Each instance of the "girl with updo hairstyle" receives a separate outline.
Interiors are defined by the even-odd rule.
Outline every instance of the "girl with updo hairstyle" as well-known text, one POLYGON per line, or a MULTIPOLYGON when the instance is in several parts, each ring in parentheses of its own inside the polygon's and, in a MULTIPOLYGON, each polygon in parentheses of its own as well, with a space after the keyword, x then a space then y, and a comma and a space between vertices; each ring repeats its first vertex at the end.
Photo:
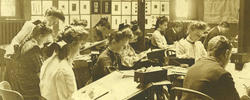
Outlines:
POLYGON ((93 28, 91 28, 90 32, 91 36, 90 36, 88 41, 90 42, 94 42, 101 41, 107 38, 109 30, 111 29, 111 27, 107 17, 103 17, 105 18, 101 18, 93 28))
MULTIPOLYGON (((48 27, 50 27, 52 29, 53 26, 57 24, 59 20, 63 22, 64 22, 65 18, 63 13, 62 11, 57 9, 58 8, 51 7, 45 11, 44 17, 41 19, 40 19, 33 21, 26 21, 22 28, 12 40, 11 43, 6 49, 7 53, 6 51, 5 57, 9 58, 10 57, 14 54, 15 54, 14 47, 23 45, 30 37, 31 39, 32 32, 36 26, 37 25, 41 23, 42 23, 48 27)), ((50 42, 54 40, 51 38, 55 38, 58 35, 56 34, 51 34, 50 40, 48 39, 49 43, 50 42)))
POLYGON ((180 58, 188 58, 195 59, 195 61, 199 60, 199 59, 207 56, 207 53, 205 49, 203 44, 199 40, 203 37, 205 36, 205 32, 207 31, 208 27, 207 23, 200 21, 195 21, 189 24, 187 32, 188 36, 187 37, 180 40, 176 43, 176 56, 180 58))
POLYGON ((142 43, 144 43, 143 40, 144 39, 143 34, 139 27, 139 25, 137 21, 132 21, 130 25, 131 27, 132 33, 133 31, 134 36, 132 40, 130 40, 130 43, 129 43, 131 47, 135 50, 136 53, 139 53, 143 51, 144 50, 142 46, 142 43))
POLYGON ((108 39, 109 40, 109 44, 107 48, 101 54, 97 60, 96 64, 94 65, 93 72, 92 71, 93 76, 92 77, 93 81, 97 80, 112 72, 116 70, 121 70, 124 68, 121 63, 121 59, 120 52, 122 52, 123 48, 127 45, 129 41, 132 37, 133 35, 131 30, 129 29, 131 28, 124 28, 123 30, 112 33, 111 34, 108 39))
POLYGON ((16 64, 17 62, 17 66, 9 72, 8 79, 12 87, 12 89, 17 91, 22 94, 25 100, 41 100, 38 98, 42 97, 40 95, 39 82, 39 77, 38 75, 40 71, 43 61, 42 53, 41 48, 43 45, 43 44, 50 34, 51 34, 52 30, 42 23, 36 25, 33 30, 31 34, 32 34, 30 38, 22 45, 20 45, 20 55, 16 58, 15 59, 16 64))
POLYGON ((141 54, 137 54, 134 49, 131 45, 131 43, 133 43, 137 42, 138 35, 141 33, 137 33, 137 31, 140 32, 140 30, 138 26, 134 21, 133 24, 134 25, 130 25, 120 24, 119 26, 119 30, 124 31, 122 30, 127 30, 127 32, 131 32, 129 33, 133 34, 131 39, 129 40, 129 44, 125 45, 123 49, 121 50, 119 54, 121 55, 121 62, 124 67, 124 69, 132 69, 136 66, 134 66, 136 62, 137 62, 146 55, 141 54))
POLYGON ((166 30, 168 23, 168 18, 164 16, 157 18, 156 24, 155 27, 155 31, 152 33, 151 42, 153 50, 154 48, 161 49, 167 49, 168 47, 167 42, 164 36, 164 31, 166 30))
POLYGON ((43 97, 48 100, 69 100, 74 92, 77 91, 77 88, 75 76, 72 67, 73 69, 73 60, 79 52, 79 50, 81 46, 81 44, 86 42, 88 36, 88 32, 82 27, 76 27, 72 26, 65 29, 65 30, 63 34, 62 41, 66 43, 60 48, 59 48, 58 52, 53 55, 45 61, 45 62, 42 66, 40 76, 40 85, 41 93, 42 97, 43 97))

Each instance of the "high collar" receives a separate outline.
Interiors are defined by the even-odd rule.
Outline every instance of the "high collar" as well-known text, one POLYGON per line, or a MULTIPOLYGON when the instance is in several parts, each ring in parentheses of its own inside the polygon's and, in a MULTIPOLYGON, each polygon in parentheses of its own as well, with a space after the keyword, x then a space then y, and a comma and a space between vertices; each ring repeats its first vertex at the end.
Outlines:
POLYGON ((194 44, 196 43, 190 39, 190 37, 189 35, 186 39, 189 43, 194 44))

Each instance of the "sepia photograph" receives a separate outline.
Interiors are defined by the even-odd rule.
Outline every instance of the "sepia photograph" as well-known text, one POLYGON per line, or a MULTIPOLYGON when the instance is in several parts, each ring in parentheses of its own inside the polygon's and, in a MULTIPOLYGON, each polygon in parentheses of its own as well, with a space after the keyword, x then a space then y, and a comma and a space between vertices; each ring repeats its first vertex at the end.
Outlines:
POLYGON ((0 0, 0 100, 250 100, 250 0, 0 0))

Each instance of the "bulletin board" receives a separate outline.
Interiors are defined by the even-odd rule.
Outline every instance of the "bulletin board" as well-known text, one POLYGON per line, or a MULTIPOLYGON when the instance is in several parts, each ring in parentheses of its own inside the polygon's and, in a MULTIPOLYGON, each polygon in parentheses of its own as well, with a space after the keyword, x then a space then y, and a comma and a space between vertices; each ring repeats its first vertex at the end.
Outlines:
MULTIPOLYGON (((131 23, 127 21, 132 21, 137 20, 138 8, 137 0, 55 0, 59 2, 55 2, 54 0, 31 0, 31 13, 32 19, 39 19, 43 17, 43 15, 47 8, 52 6, 53 3, 53 5, 57 5, 58 3, 58 8, 62 10, 65 16, 66 20, 65 19, 65 24, 69 24, 74 19, 80 19, 84 18, 88 21, 88 25, 87 28, 90 28, 94 26, 100 19, 102 17, 105 15, 109 16, 109 20, 113 29, 117 29, 119 24, 123 22, 131 23)), ((145 0, 145 15, 147 20, 146 29, 151 28, 152 28, 156 21, 155 17, 153 16, 169 16, 169 0, 145 0)), ((60 28, 62 26, 61 22, 60 24, 60 28)), ((209 0, 204 0, 207 1, 209 0)))

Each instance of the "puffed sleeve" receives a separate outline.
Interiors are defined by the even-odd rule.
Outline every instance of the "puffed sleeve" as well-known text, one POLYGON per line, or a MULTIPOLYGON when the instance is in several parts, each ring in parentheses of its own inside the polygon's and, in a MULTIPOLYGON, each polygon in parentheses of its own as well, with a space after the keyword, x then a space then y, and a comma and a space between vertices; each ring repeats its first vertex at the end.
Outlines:
POLYGON ((74 92, 77 91, 76 81, 74 75, 74 73, 71 73, 74 71, 70 72, 72 71, 68 71, 64 69, 59 69, 56 74, 56 86, 58 93, 59 100, 69 100, 74 92))
POLYGON ((167 49, 167 45, 168 47, 166 40, 164 39, 165 37, 162 38, 161 34, 157 32, 154 32, 152 35, 152 41, 156 42, 155 43, 151 43, 161 49, 167 49))
POLYGON ((183 44, 182 45, 182 40, 176 43, 176 53, 177 57, 184 58, 188 56, 188 55, 183 44))

